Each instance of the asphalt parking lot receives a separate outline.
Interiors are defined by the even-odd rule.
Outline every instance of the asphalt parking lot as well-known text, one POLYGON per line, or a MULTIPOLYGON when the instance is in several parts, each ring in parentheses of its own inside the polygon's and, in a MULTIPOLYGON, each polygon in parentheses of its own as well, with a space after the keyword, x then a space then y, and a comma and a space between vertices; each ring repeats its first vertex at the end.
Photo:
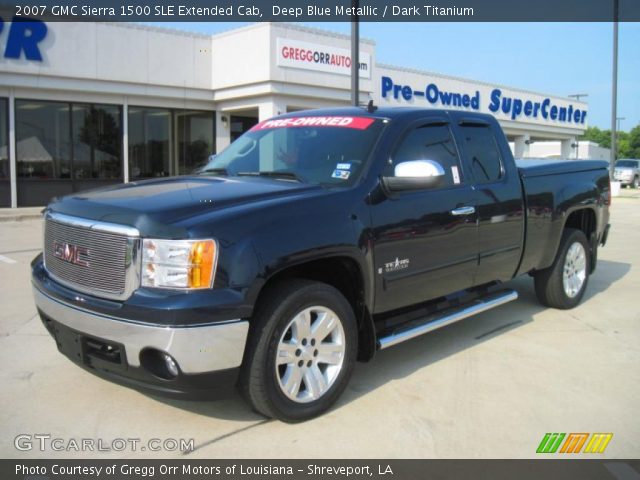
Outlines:
POLYGON ((324 416, 302 424, 292 425, 267 420, 251 411, 239 396, 213 402, 185 402, 150 396, 102 380, 80 369, 58 353, 54 343, 38 319, 31 296, 29 264, 41 246, 41 224, 39 220, 0 222, 0 458, 96 458, 125 457, 168 458, 532 458, 545 432, 613 432, 613 437, 603 456, 610 458, 638 458, 640 454, 640 424, 637 411, 640 401, 640 194, 625 190, 612 207, 612 230, 582 304, 571 312, 544 309, 536 301, 531 280, 526 276, 511 283, 520 294, 520 300, 379 353, 372 362, 358 365, 349 387, 335 408, 324 416), (107 447, 115 439, 141 439, 136 451, 108 452, 40 451, 36 441, 31 450, 22 451, 13 446, 16 436, 42 434, 61 439, 67 447, 70 440, 101 439, 107 447), (151 439, 194 439, 195 450, 185 457, 179 452, 140 450, 151 439))

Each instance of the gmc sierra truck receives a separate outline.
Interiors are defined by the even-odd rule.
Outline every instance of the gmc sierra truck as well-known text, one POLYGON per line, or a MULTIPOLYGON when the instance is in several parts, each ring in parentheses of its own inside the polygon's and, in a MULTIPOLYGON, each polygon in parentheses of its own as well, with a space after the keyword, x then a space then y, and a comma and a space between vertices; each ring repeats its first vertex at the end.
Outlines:
POLYGON ((516 299, 517 293, 503 284, 519 275, 532 275, 539 300, 546 306, 568 310, 578 304, 596 267, 598 247, 606 243, 609 226, 610 182, 605 161, 514 161, 503 132, 493 116, 466 112, 417 109, 377 109, 373 107, 300 111, 261 122, 212 159, 195 175, 135 182, 54 199, 44 212, 44 252, 32 262, 33 293, 39 314, 62 354, 94 374, 137 389, 191 398, 207 398, 227 386, 237 386, 256 411, 289 422, 306 420, 328 409, 345 389, 356 360, 367 361, 378 351, 516 299))

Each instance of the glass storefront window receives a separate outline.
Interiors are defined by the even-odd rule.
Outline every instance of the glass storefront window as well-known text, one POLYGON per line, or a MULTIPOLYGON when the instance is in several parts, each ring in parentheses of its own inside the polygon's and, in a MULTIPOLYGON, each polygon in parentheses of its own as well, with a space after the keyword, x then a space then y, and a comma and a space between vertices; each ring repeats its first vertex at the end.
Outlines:
POLYGON ((71 179, 70 105, 66 103, 48 102, 25 100, 16 100, 16 130, 17 178, 35 178, 44 180, 55 179, 71 179))
MULTIPOLYGON (((16 121, 16 134, 17 194, 19 206, 45 205, 54 197, 117 183, 123 180, 123 153, 122 106, 114 105, 20 99, 15 101, 16 121)), ((131 180, 192 173, 206 163, 215 149, 215 115, 213 111, 176 110, 167 108, 137 107, 129 107, 128 127, 129 151, 129 176, 131 180)), ((10 178, 7 142, 8 132, 8 100, 0 97, 0 206, 8 206, 10 202, 10 178)))
POLYGON ((178 168, 177 173, 178 175, 190 174, 207 163, 209 157, 214 151, 214 112, 182 111, 176 111, 177 123, 178 168))
POLYGON ((122 144, 120 122, 121 124, 121 110, 119 106, 97 105, 86 105, 74 104, 72 108, 73 126, 73 173, 74 179, 122 179, 122 167, 121 156, 122 144))
POLYGON ((171 126, 172 112, 168 109, 164 109, 140 107, 130 107, 128 119, 129 131, 129 175, 131 180, 141 178, 160 177, 172 175, 171 162, 171 155, 172 143, 171 126))
POLYGON ((54 197, 117 183, 122 181, 122 148, 121 107, 112 105, 86 104, 32 100, 16 100, 16 140, 18 193, 18 206, 45 205, 54 197))

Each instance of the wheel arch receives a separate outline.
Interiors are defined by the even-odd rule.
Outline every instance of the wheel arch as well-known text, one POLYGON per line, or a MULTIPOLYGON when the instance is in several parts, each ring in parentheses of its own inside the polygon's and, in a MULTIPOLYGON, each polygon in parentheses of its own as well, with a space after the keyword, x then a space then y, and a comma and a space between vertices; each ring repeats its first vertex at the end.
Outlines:
POLYGON ((580 230, 584 233, 587 238, 590 248, 589 254, 590 260, 590 274, 596 269, 597 257, 598 234, 597 229, 597 217, 594 208, 587 206, 586 207, 574 209, 567 217, 563 227, 563 231, 569 228, 580 230))
POLYGON ((367 304, 368 287, 364 270, 358 261, 349 255, 335 255, 311 260, 287 266, 275 272, 268 277, 259 291, 255 303, 256 307, 268 295, 272 287, 279 283, 294 279, 305 279, 325 283, 332 286, 342 293, 352 307, 358 326, 358 361, 368 361, 374 356, 376 349, 376 337, 373 319, 367 304))

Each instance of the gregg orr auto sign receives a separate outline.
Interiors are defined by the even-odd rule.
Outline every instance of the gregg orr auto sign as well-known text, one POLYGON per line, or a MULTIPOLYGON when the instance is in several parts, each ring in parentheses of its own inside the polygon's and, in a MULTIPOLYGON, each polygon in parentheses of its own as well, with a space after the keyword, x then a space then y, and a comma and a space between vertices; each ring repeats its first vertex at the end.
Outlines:
MULTIPOLYGON (((351 71, 352 60, 350 54, 350 50, 334 47, 304 42, 283 38, 278 38, 277 43, 276 62, 278 66, 310 70, 343 75, 350 75, 351 71)), ((359 76, 367 79, 371 78, 371 58, 368 53, 360 52, 359 76)))

